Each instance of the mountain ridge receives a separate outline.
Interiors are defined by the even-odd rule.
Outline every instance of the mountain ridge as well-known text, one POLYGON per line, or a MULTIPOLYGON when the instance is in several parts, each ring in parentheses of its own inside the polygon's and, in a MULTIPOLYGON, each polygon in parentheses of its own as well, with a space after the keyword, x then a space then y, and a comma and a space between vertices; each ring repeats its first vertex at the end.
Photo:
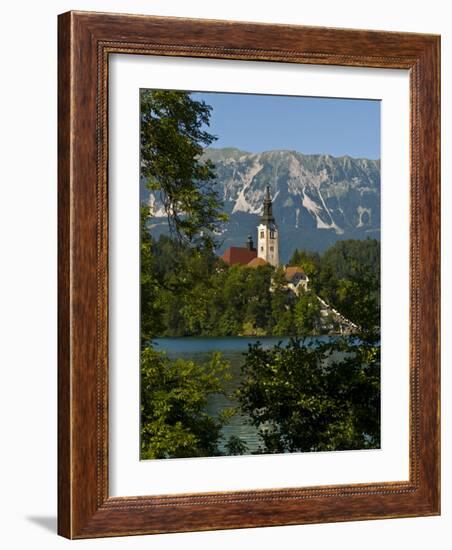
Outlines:
POLYGON ((305 157, 323 157, 337 159, 350 159, 358 161, 360 160, 378 163, 380 163, 380 159, 372 159, 365 157, 356 157, 349 155, 333 155, 329 153, 306 153, 292 149, 283 148, 281 149, 271 149, 258 152, 245 151, 245 150, 235 147, 229 146, 231 147, 218 147, 220 148, 212 147, 206 148, 200 158, 212 158, 217 153, 229 153, 231 152, 249 156, 256 155, 261 155, 271 153, 293 153, 305 157))
MULTIPOLYGON (((274 150, 257 153, 246 152, 234 147, 206 149, 200 160, 211 160, 215 166, 219 196, 223 202, 225 212, 229 214, 229 221, 222 225, 219 239, 222 244, 218 250, 220 254, 229 246, 243 246, 249 233, 255 238, 257 226, 262 210, 265 187, 269 185, 273 203, 273 211, 279 228, 281 260, 287 262, 295 248, 322 251, 338 240, 353 238, 363 239, 367 237, 380 238, 380 159, 353 158, 347 155, 338 157, 328 154, 307 154, 290 150, 274 150)), ((153 211, 151 230, 155 236, 165 231, 165 221, 161 219, 164 214, 157 196, 145 191, 142 185, 142 199, 149 203, 153 211)))

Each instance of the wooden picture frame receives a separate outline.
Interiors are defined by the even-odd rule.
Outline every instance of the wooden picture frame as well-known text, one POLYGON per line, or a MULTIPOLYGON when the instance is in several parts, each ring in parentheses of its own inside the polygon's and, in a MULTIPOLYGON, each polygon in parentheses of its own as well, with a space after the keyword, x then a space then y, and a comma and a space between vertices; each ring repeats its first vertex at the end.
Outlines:
POLYGON ((79 12, 69 12, 59 16, 58 189, 59 226, 58 265, 59 316, 58 321, 58 458, 58 532, 65 537, 77 538, 297 524, 432 515, 440 514, 440 429, 439 416, 440 212, 440 37, 431 35, 218 21, 79 12), (137 497, 110 497, 108 487, 108 60, 111 53, 249 60, 293 63, 407 69, 410 74, 411 142, 410 157, 410 432, 409 481, 279 489, 137 497))

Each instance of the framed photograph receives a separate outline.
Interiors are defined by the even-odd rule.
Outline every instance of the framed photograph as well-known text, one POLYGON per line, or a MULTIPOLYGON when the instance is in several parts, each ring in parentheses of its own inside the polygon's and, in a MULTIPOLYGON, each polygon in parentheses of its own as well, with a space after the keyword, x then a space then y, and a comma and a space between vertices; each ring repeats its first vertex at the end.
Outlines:
POLYGON ((439 115, 439 36, 68 11, 59 17, 59 429, 59 534, 77 538, 435 515, 440 514, 439 371, 440 176, 439 115))

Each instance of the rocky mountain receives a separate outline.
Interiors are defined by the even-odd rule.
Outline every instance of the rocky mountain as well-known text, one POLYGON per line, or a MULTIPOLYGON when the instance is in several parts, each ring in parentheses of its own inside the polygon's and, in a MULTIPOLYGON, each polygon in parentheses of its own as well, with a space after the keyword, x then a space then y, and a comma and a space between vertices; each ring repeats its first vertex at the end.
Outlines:
MULTIPOLYGON (((250 153, 232 148, 218 149, 208 148, 203 155, 214 163, 218 179, 218 191, 223 201, 225 210, 229 215, 229 221, 223 225, 220 239, 223 243, 219 252, 232 245, 241 246, 249 233, 256 239, 256 229, 262 210, 265 188, 269 184, 273 203, 273 210, 280 233, 280 253, 282 262, 287 262, 295 248, 322 251, 339 239, 380 237, 380 161, 327 155, 306 155, 295 151, 277 150, 260 153, 250 153)), ((157 198, 141 195, 153 205, 154 217, 151 230, 157 234, 165 231, 164 213, 157 198)))

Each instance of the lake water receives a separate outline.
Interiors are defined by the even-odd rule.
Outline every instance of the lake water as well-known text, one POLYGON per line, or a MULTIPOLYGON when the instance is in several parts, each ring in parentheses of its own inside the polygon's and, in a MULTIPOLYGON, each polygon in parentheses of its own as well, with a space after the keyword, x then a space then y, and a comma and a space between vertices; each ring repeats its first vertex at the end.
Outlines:
MULTIPOLYGON (((260 342, 264 348, 271 348, 279 343, 286 344, 290 338, 276 337, 238 337, 216 338, 198 338, 182 337, 180 338, 158 338, 153 340, 156 351, 165 351, 171 359, 181 358, 193 360, 199 363, 207 361, 213 352, 221 352, 224 359, 230 362, 232 378, 226 385, 228 397, 217 394, 210 397, 207 406, 207 412, 216 418, 219 412, 226 407, 235 407, 236 403, 231 394, 239 387, 241 379, 241 367, 244 361, 244 354, 248 349, 249 344, 260 342)), ((248 418, 237 413, 222 430, 223 444, 233 435, 239 437, 247 446, 250 453, 257 451, 261 443, 260 438, 256 430, 250 423, 248 418)), ((311 341, 326 341, 332 337, 327 336, 311 337, 311 341)), ((220 450, 224 451, 224 446, 220 444, 220 450)))

